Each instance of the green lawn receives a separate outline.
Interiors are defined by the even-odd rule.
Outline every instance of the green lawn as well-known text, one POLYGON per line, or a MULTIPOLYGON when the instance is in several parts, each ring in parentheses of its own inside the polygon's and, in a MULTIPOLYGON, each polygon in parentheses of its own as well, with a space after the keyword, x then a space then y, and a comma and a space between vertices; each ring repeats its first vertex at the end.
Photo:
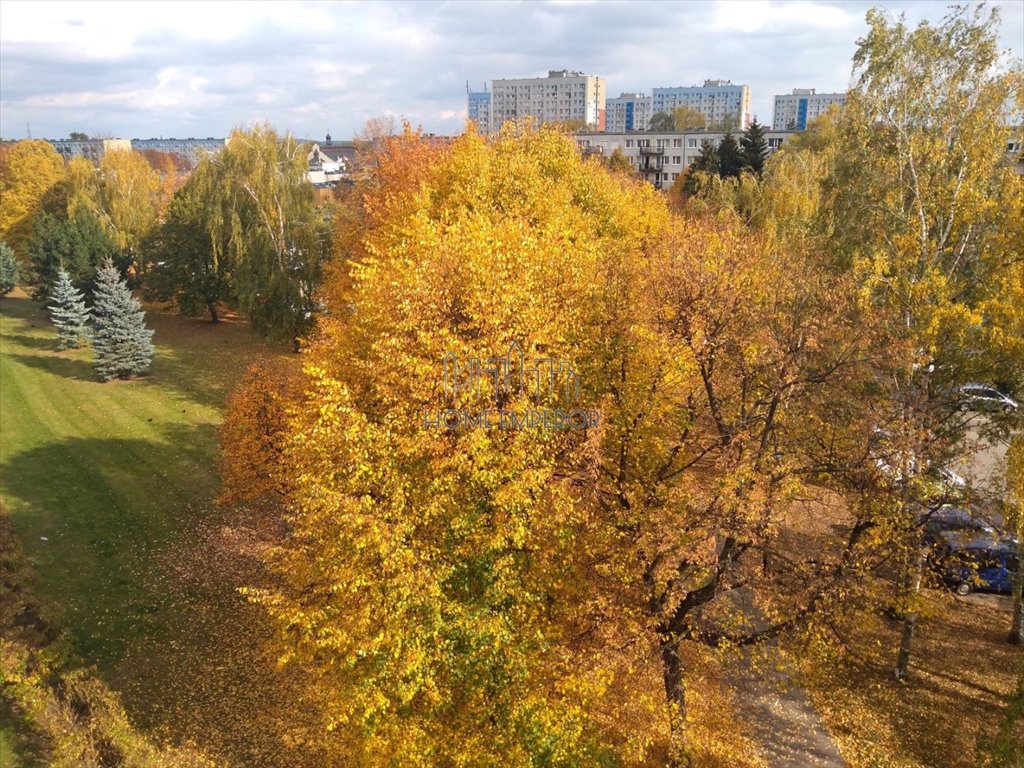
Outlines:
MULTIPOLYGON (((136 380, 101 383, 94 378, 88 350, 55 351, 54 332, 42 307, 18 292, 0 300, 0 491, 37 582, 32 586, 51 620, 69 632, 75 652, 122 695, 132 719, 154 733, 211 742, 202 746, 255 758, 252 733, 230 718, 228 709, 249 706, 262 694, 240 669, 255 667, 262 680, 269 658, 259 647, 259 635, 241 639, 261 618, 235 591, 249 576, 230 563, 219 562, 223 548, 206 545, 230 528, 230 513, 211 504, 218 490, 216 432, 224 399, 241 372, 262 355, 289 354, 253 340, 243 322, 212 323, 151 310, 147 317, 158 353, 150 375, 136 380), (251 644, 244 654, 233 646, 251 644), (234 737, 241 746, 224 745, 234 737)), ((252 728, 264 727, 251 715, 252 728)))

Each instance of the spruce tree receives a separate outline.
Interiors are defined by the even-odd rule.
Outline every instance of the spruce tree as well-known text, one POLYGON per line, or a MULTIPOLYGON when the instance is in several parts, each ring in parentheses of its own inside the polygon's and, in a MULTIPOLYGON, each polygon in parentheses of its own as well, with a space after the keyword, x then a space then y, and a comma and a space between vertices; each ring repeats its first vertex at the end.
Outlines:
POLYGON ((52 302, 50 306, 51 319, 57 330, 57 345, 60 350, 83 346, 89 338, 88 326, 90 315, 81 292, 73 284, 69 275, 64 269, 60 269, 52 291, 52 302))
POLYGON ((744 161, 739 144, 731 132, 727 132, 719 144, 718 148, 719 174, 722 178, 738 177, 743 169, 744 161))
POLYGON ((144 314, 138 301, 134 298, 111 260, 107 260, 98 271, 94 292, 94 330, 93 334, 94 366, 101 379, 108 381, 114 378, 124 378, 144 373, 149 369, 154 353, 151 341, 153 332, 145 327, 144 314))
POLYGON ((755 117, 741 139, 740 143, 744 166, 754 173, 759 176, 763 172, 764 163, 768 153, 768 147, 765 135, 765 127, 758 122, 755 117))
POLYGON ((14 256, 12 249, 4 242, 0 242, 0 296, 5 295, 11 291, 17 283, 19 275, 18 264, 14 256))
POLYGON ((708 174, 719 175, 719 161, 718 152, 713 142, 709 139, 703 139, 700 148, 700 153, 688 169, 686 175, 683 186, 686 193, 691 195, 696 193, 698 185, 697 171, 708 174))

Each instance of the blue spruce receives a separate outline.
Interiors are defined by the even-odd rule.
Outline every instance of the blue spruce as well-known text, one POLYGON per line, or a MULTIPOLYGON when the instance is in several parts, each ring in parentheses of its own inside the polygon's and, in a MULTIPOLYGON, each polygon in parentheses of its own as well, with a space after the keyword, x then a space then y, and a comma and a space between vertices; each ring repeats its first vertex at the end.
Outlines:
POLYGON ((116 378, 125 378, 148 372, 154 353, 152 342, 153 331, 146 328, 144 319, 145 315, 138 300, 134 298, 109 258, 97 272, 93 309, 94 327, 93 336, 94 366, 100 378, 106 381, 116 378))
POLYGON ((90 316, 82 294, 74 286, 67 271, 60 269, 52 293, 52 302, 49 307, 52 321, 57 330, 57 343, 58 349, 76 348, 84 345, 89 339, 88 327, 90 316))
POLYGON ((19 278, 19 267, 12 250, 6 243, 0 241, 0 296, 7 295, 16 285, 19 278))

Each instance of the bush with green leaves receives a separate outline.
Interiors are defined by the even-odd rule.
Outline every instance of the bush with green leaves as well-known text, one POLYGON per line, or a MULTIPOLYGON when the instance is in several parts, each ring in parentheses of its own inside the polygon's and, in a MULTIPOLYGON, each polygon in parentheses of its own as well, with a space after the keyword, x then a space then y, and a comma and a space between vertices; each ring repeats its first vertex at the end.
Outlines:
POLYGON ((153 331, 146 327, 144 311, 109 258, 98 271, 94 292, 93 318, 94 322, 93 338, 94 366, 100 378, 106 381, 116 378, 126 378, 145 373, 149 370, 154 353, 152 342, 153 331))
POLYGON ((90 314, 82 294, 73 284, 67 271, 60 269, 54 286, 51 293, 52 298, 49 306, 52 321, 57 330, 58 340, 57 344, 59 349, 79 348, 89 340, 89 328, 90 314))

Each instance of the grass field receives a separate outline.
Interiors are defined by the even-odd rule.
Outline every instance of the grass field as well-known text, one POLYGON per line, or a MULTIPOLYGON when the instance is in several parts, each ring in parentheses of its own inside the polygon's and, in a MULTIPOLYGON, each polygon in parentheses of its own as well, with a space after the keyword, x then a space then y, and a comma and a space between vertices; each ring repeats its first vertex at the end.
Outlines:
POLYGON ((224 398, 241 372, 259 357, 284 353, 251 338, 244 322, 217 323, 153 311, 147 315, 158 353, 150 374, 137 380, 99 383, 93 375, 88 350, 56 352, 52 328, 42 307, 17 292, 0 301, 0 490, 36 581, 34 588, 50 619, 69 632, 75 652, 121 695, 133 720, 153 734, 195 741, 215 755, 243 763, 268 761, 260 750, 273 740, 273 696, 281 691, 272 658, 259 640, 270 635, 260 613, 237 594, 236 587, 252 582, 256 559, 245 559, 246 539, 258 540, 259 516, 238 522, 239 510, 222 510, 211 502, 217 492, 216 431, 224 398))
MULTIPOLYGON (((105 384, 94 379, 87 350, 56 352, 53 331, 41 307, 18 293, 0 300, 0 488, 49 618, 68 632, 77 655, 120 695, 133 722, 152 739, 192 743, 224 766, 327 766, 311 716, 300 695, 304 681, 276 666, 270 627, 259 609, 243 601, 236 588, 261 582, 260 548, 280 536, 273 516, 257 509, 222 509, 211 502, 218 491, 216 431, 224 398, 244 368, 262 356, 290 354, 253 340, 242 322, 211 323, 152 310, 148 316, 159 352, 149 377, 105 384)), ((943 594, 941 610, 922 624, 911 682, 901 687, 889 682, 889 655, 841 666, 809 691, 852 768, 883 766, 974 766, 977 743, 994 735, 1012 687, 1020 652, 1002 642, 1008 616, 991 601, 961 602, 943 594)), ((723 740, 723 754, 736 745, 729 694, 711 687, 694 698, 701 715, 723 740)), ((895 628, 882 624, 864 628, 858 646, 890 650, 895 644, 895 628)), ((14 735, 0 726, 0 752, 11 753, 14 735)))

